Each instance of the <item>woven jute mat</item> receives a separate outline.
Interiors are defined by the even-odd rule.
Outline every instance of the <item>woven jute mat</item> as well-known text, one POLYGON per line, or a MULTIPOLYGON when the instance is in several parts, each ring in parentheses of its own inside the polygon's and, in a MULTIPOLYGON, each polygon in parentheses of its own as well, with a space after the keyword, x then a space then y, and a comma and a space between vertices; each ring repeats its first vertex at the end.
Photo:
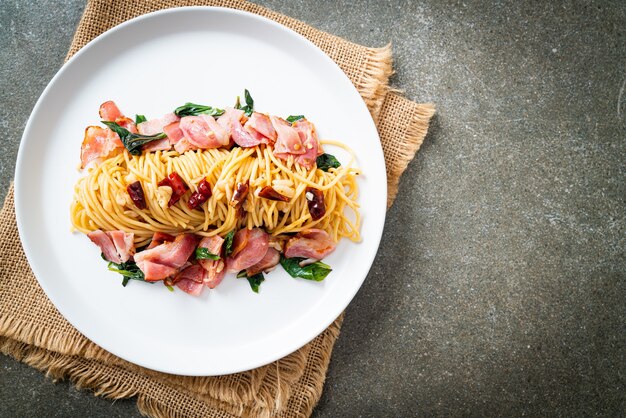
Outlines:
MULTIPOLYGON (((153 416, 203 416, 220 417, 243 416, 271 416, 296 417, 309 416, 320 397, 333 346, 339 334, 342 316, 320 335, 299 350, 267 366, 238 374, 215 377, 187 377, 159 373, 136 366, 112 355, 91 342, 76 330, 60 315, 39 286, 29 266, 20 243, 15 218, 13 191, 11 186, 0 215, 0 348, 2 352, 45 372, 54 379, 70 378, 78 387, 92 389, 95 394, 112 398, 136 397, 140 412, 153 416)), ((395 198, 399 178, 421 145, 435 108, 431 105, 413 103, 388 88, 388 78, 392 72, 390 48, 367 48, 317 30, 301 22, 247 2, 238 0, 206 1, 117 1, 93 0, 88 2, 68 54, 68 59, 89 41, 103 32, 133 17, 164 8, 195 5, 220 6, 245 10, 279 22, 308 38, 332 58, 348 76, 363 98, 377 124, 385 156, 388 179, 388 206, 395 198)))

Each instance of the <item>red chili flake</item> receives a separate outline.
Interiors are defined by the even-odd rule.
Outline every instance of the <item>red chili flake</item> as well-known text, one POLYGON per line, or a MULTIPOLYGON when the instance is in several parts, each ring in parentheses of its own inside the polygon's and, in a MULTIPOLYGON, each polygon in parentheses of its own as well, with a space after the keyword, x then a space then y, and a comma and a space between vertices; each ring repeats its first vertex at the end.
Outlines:
POLYGON ((247 181, 244 183, 236 183, 236 187, 230 202, 228 203, 232 206, 238 209, 241 208, 247 196, 249 189, 249 182, 247 181))
POLYGON ((168 207, 170 207, 176 203, 186 192, 188 190, 188 186, 184 182, 182 178, 175 172, 171 172, 165 179, 161 180, 158 184, 159 187, 164 186, 169 186, 172 190, 172 194, 170 199, 168 203, 168 207))
POLYGON ((313 220, 318 220, 322 218, 326 212, 323 192, 317 189, 311 187, 307 187, 306 190, 305 195, 307 202, 309 211, 313 220))
POLYGON ((265 186, 259 193, 259 197, 265 198, 271 200, 278 201, 287 202, 290 200, 288 197, 281 194, 276 191, 273 187, 269 186, 265 186))
POLYGON ((212 194, 211 189, 210 183, 206 179, 202 179, 197 188, 198 190, 191 195, 188 202, 188 207, 192 210, 198 208, 210 198, 212 194))
POLYGON ((138 209, 143 209, 147 208, 144 193, 140 180, 135 182, 127 186, 127 191, 130 197, 138 209))

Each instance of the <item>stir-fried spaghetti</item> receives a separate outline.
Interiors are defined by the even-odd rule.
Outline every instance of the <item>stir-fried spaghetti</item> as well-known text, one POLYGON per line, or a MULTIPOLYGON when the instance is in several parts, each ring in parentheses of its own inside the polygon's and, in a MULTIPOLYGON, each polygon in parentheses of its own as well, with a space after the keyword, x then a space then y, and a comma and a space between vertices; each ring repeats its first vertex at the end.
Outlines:
MULTIPOLYGON (((223 235, 234 229, 245 227, 262 227, 272 235, 291 233, 314 227, 327 231, 336 242, 343 237, 356 241, 360 241, 356 175, 360 172, 352 166, 354 159, 342 166, 324 171, 316 167, 308 170, 290 160, 282 161, 275 157, 271 148, 260 145, 251 148, 213 149, 190 151, 180 155, 175 151, 151 152, 136 156, 124 152, 104 161, 79 180, 75 187, 75 198, 71 208, 71 219, 75 228, 85 233, 98 229, 107 230, 121 230, 134 233, 135 244, 139 247, 148 243, 156 231, 172 234, 192 232, 202 236, 223 235), (165 187, 159 187, 158 182, 172 172, 177 172, 190 188, 190 193, 196 191, 199 180, 206 179, 213 187, 213 195, 200 210, 191 210, 183 199, 168 208, 169 190, 165 187), (319 220, 313 220, 307 206, 306 187, 313 187, 323 192, 326 212, 319 220), (238 210, 230 204, 236 184, 249 181, 250 193, 243 204, 244 216, 238 216, 238 210), (147 207, 139 210, 130 198, 127 189, 128 185, 139 180, 145 193, 147 207), (257 196, 263 186, 269 186, 290 200, 286 202, 270 200, 257 196)), ((337 141, 321 141, 326 144, 337 145, 351 151, 337 141)))

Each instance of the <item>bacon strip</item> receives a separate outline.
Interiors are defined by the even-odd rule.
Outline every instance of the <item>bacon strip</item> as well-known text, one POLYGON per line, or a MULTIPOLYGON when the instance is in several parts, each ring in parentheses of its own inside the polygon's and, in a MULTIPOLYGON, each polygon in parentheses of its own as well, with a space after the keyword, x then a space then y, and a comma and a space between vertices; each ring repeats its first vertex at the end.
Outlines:
POLYGON ((224 127, 230 134, 235 143, 242 147, 252 147, 263 143, 263 136, 260 137, 253 135, 242 126, 241 121, 244 116, 244 112, 240 109, 226 108, 225 113, 218 119, 218 123, 224 127))
MULTIPOLYGON (((207 274, 204 280, 204 284, 211 288, 215 288, 224 278, 226 271, 224 260, 218 260, 202 259, 197 262, 206 270, 207 274)), ((207 237, 202 239, 198 245, 198 248, 206 248, 210 253, 221 256, 224 239, 218 235, 215 236, 207 237)))
POLYGON ((269 248, 265 256, 257 263, 246 270, 248 277, 249 277, 262 272, 266 272, 272 269, 279 263, 280 259, 280 253, 273 248, 269 248))
POLYGON ((190 234, 182 234, 177 236, 173 242, 167 242, 137 253, 134 257, 139 267, 144 273, 146 281, 156 281, 164 279, 172 274, 171 269, 160 269, 154 264, 173 268, 174 272, 182 267, 193 253, 196 247, 196 239, 194 235, 190 234))
POLYGON ((96 126, 90 126, 86 128, 83 141, 81 147, 81 168, 85 168, 92 164, 96 164, 106 159, 114 156, 123 151, 124 147, 118 135, 109 129, 96 126))
POLYGON ((133 240, 134 234, 121 231, 112 231, 104 232, 100 230, 96 230, 87 234, 89 239, 95 244, 99 246, 104 257, 109 261, 119 264, 128 261, 135 251, 133 240))
POLYGON ((256 112, 253 112, 251 116, 244 126, 244 129, 253 136, 263 143, 275 144, 277 134, 268 116, 264 114, 256 112))
POLYGON ((294 129, 290 123, 281 118, 274 116, 270 116, 271 122, 277 133, 277 140, 274 147, 274 154, 280 156, 280 158, 286 159, 290 155, 295 155, 304 154, 306 151, 299 136, 298 132, 294 129))
POLYGON ((238 272, 253 266, 262 260, 269 248, 269 235, 263 230, 259 228, 247 229, 245 228, 238 231, 235 235, 233 241, 233 252, 228 258, 226 262, 228 271, 233 272, 238 272))
POLYGON ((106 101, 100 105, 99 111, 99 115, 102 120, 109 121, 114 121, 119 118, 123 116, 121 112, 117 106, 114 101, 106 101))
POLYGON ((289 240, 285 246, 285 256, 289 258, 295 257, 312 258, 318 260, 322 259, 334 251, 335 247, 335 243, 328 233, 319 229, 311 228, 300 232, 289 240))

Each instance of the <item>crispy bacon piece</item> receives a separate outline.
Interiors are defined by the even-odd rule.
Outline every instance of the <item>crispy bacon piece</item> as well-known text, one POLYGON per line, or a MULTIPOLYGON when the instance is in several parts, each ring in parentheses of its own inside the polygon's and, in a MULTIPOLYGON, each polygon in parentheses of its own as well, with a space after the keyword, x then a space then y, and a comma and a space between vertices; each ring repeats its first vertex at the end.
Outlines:
POLYGON ((197 238, 192 234, 180 234, 171 242, 166 242, 149 249, 136 253, 134 258, 138 266, 144 273, 146 281, 155 281, 162 280, 171 275, 183 267, 196 248, 197 238))
POLYGON ((293 128, 291 124, 283 119, 276 116, 270 116, 270 119, 277 134, 277 139, 275 144, 274 153, 276 155, 280 155, 280 158, 286 159, 290 155, 294 155, 304 154, 306 150, 297 131, 293 128))
POLYGON ((115 123, 132 133, 137 133, 137 129, 135 124, 133 120, 129 118, 121 116, 116 119, 115 118, 115 123))
POLYGON ((270 247, 267 251, 265 256, 257 263, 246 270, 247 276, 250 277, 262 272, 267 272, 275 267, 279 263, 280 259, 280 253, 275 249, 270 247))
POLYGON ((182 154, 187 151, 197 149, 197 147, 191 144, 185 136, 180 127, 180 122, 176 121, 163 127, 163 132, 166 134, 170 144, 174 146, 174 148, 178 153, 182 154))
POLYGON ((324 194, 321 190, 310 187, 306 187, 305 197, 307 201, 309 212, 313 220, 319 220, 325 215, 326 211, 324 198, 324 194))
POLYGON ((320 260, 335 250, 335 243, 328 233, 320 229, 310 228, 302 231, 288 241, 285 247, 285 256, 289 258, 295 257, 312 258, 318 260, 320 260))
POLYGON ((180 176, 176 172, 172 172, 165 179, 161 180, 158 184, 159 187, 164 186, 169 186, 172 190, 172 194, 168 203, 168 207, 170 207, 176 203, 186 192, 188 189, 188 187, 180 176))
POLYGON ((261 135, 253 135, 243 127, 241 122, 244 117, 244 113, 241 109, 226 108, 224 114, 218 119, 218 123, 229 132, 230 136, 236 144, 242 147, 252 147, 264 142, 264 137, 261 135))
POLYGON ((123 116, 121 112, 117 106, 114 101, 106 101, 100 105, 99 111, 99 115, 102 120, 109 121, 115 121, 119 118, 123 116))
POLYGON ((164 132, 164 127, 169 124, 180 120, 180 118, 173 113, 168 113, 162 117, 142 122, 137 125, 138 132, 143 135, 155 135, 164 132))
POLYGON ((160 232, 155 232, 151 241, 147 249, 150 249, 155 247, 165 242, 171 242, 175 240, 175 236, 168 234, 160 232))
POLYGON ((264 114, 256 112, 253 112, 251 116, 244 126, 244 129, 262 143, 274 144, 277 138, 277 134, 268 116, 264 114))
POLYGON ((197 187, 197 191, 192 194, 189 199, 188 203, 188 207, 192 210, 198 208, 210 198, 212 194, 210 183, 205 178, 200 181, 197 187))
POLYGON ((149 261, 145 261, 141 262, 137 262, 137 265, 144 274, 145 280, 151 282, 156 281, 163 280, 175 274, 178 270, 178 268, 149 261))
POLYGON ((212 116, 206 115, 200 115, 198 116, 185 116, 180 121, 180 127, 185 137, 191 144, 203 149, 214 148, 218 148, 229 143, 229 138, 228 131, 218 124, 212 116))
POLYGON ((259 228, 247 229, 245 228, 240 230, 235 234, 233 242, 233 251, 226 261, 228 271, 233 272, 238 272, 253 266, 261 261, 268 251, 269 245, 269 236, 266 232, 259 228))
POLYGON ((202 291, 204 287, 204 283, 199 283, 193 280, 187 279, 182 279, 176 283, 177 287, 187 293, 193 296, 198 296, 202 291))
POLYGON ((300 139, 305 150, 303 154, 296 156, 295 160, 299 164, 307 168, 311 168, 315 164, 317 156, 320 155, 321 148, 315 131, 314 125, 306 119, 302 119, 293 123, 293 127, 298 133, 300 139))
MULTIPOLYGON (((226 271, 225 261, 221 259, 219 260, 201 259, 197 262, 208 272, 204 280, 204 284, 210 288, 215 288, 224 278, 226 271)), ((198 245, 198 248, 205 248, 212 254, 221 255, 224 239, 218 235, 203 238, 198 245)))
POLYGON ((93 163, 98 163, 107 158, 112 157, 123 151, 124 147, 118 135, 109 129, 96 126, 90 126, 85 129, 84 139, 81 146, 81 168, 85 168, 93 163))
POLYGON ((116 231, 107 231, 106 233, 111 239, 115 247, 116 251, 119 255, 122 262, 126 262, 135 254, 134 237, 134 233, 127 233, 123 231, 118 230, 116 231))
POLYGON ((204 281, 208 273, 198 264, 192 264, 178 272, 171 281, 166 281, 166 284, 171 285, 171 283, 175 284, 179 288, 187 293, 195 296, 199 295, 204 287, 204 281))
POLYGON ((288 197, 281 194, 276 191, 273 187, 269 186, 265 186, 259 193, 258 196, 267 199, 277 201, 287 202, 290 200, 288 197))
POLYGON ((100 230, 96 230, 88 233, 88 238, 95 244, 100 247, 102 253, 107 260, 118 264, 128 261, 135 251, 133 240, 134 234, 121 231, 112 231, 104 232, 100 230))
POLYGON ((144 192, 140 181, 135 181, 137 182, 132 183, 127 186, 127 190, 131 199, 135 205, 139 209, 143 209, 147 208, 145 199, 144 192))

